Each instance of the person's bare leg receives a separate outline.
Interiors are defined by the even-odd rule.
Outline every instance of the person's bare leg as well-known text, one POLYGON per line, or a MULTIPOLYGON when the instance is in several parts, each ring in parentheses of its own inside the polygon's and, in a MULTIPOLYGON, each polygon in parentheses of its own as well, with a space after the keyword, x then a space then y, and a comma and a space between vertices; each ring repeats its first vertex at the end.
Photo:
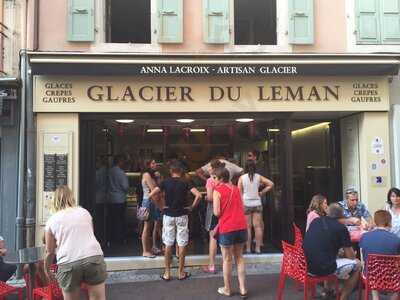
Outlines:
POLYGON ((251 252, 252 234, 252 213, 246 215, 247 225, 248 237, 246 245, 246 252, 249 253, 251 252))
POLYGON ((371 291, 372 296, 372 300, 379 300, 379 295, 378 291, 374 290, 371 291))
POLYGON ((105 292, 105 283, 100 283, 102 284, 94 285, 87 285, 89 297, 89 300, 104 300, 106 299, 105 292))
POLYGON ((178 270, 179 278, 183 278, 185 275, 185 271, 184 269, 185 265, 186 247, 187 246, 179 246, 179 263, 178 270))
POLYGON ((214 233, 210 232, 209 243, 209 269, 214 268, 215 268, 215 260, 217 252, 217 243, 216 239, 212 236, 213 234, 214 233))
POLYGON ((164 259, 165 264, 164 279, 168 279, 167 280, 171 278, 171 274, 170 270, 171 266, 172 246, 165 246, 165 250, 164 259))
POLYGON ((264 230, 263 225, 262 214, 260 213, 253 213, 252 216, 252 220, 254 228, 255 234, 256 244, 255 248, 255 252, 257 253, 261 252, 261 247, 263 244, 263 238, 264 230))
POLYGON ((390 300, 399 300, 400 298, 400 293, 393 293, 390 298, 390 300))
POLYGON ((154 223, 152 235, 152 248, 156 250, 160 250, 159 244, 161 228, 161 222, 159 221, 154 221, 154 223))
POLYGON ((243 295, 247 294, 246 281, 245 265, 245 261, 243 255, 243 244, 235 244, 233 247, 233 253, 234 255, 237 268, 238 279, 239 283, 240 293, 243 295))
POLYGON ((79 300, 80 298, 80 287, 78 287, 73 290, 68 292, 62 291, 63 296, 64 300, 79 300))
POLYGON ((224 288, 224 292, 227 294, 231 294, 231 282, 230 282, 232 274, 232 266, 233 246, 221 246, 221 250, 223 259, 223 268, 224 288))
POLYGON ((142 240, 143 254, 143 256, 150 256, 152 255, 151 250, 150 241, 151 223, 152 222, 146 221, 145 220, 144 225, 141 240, 142 240))
POLYGON ((354 288, 358 283, 360 274, 360 271, 357 271, 353 273, 350 278, 345 281, 343 287, 342 292, 341 290, 340 300, 344 300, 348 299, 349 295, 350 295, 354 288))

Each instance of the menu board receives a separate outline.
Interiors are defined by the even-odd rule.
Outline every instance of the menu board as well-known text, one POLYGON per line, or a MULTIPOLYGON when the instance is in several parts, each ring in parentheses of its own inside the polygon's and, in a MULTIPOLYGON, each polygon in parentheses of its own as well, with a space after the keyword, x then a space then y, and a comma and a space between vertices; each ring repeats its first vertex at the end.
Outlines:
POLYGON ((44 157, 44 190, 45 192, 49 192, 54 191, 56 187, 56 183, 55 178, 56 180, 56 175, 55 168, 56 170, 55 157, 57 157, 53 154, 45 154, 44 157))
POLYGON ((53 192, 59 186, 63 185, 67 185, 68 181, 68 154, 44 154, 44 184, 43 186, 44 192, 53 192))

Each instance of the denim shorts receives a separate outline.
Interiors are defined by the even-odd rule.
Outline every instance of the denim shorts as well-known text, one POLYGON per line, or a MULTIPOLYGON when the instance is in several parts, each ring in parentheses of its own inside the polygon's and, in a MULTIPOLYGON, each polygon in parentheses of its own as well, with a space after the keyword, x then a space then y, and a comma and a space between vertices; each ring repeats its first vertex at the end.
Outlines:
POLYGON ((247 240, 247 229, 243 229, 245 230, 240 230, 227 233, 220 233, 218 237, 218 241, 221 246, 232 246, 232 245, 245 243, 247 240))
POLYGON ((162 215, 161 212, 156 206, 150 199, 144 198, 142 202, 142 207, 146 207, 149 211, 149 217, 148 221, 158 221, 162 219, 162 215))

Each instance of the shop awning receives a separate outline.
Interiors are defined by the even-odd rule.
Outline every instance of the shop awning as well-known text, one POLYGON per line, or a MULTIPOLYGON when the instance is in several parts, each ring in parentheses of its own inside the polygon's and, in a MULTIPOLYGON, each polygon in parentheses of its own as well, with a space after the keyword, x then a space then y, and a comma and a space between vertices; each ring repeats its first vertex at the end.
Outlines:
POLYGON ((68 75, 143 76, 271 76, 381 76, 398 74, 400 61, 398 56, 392 55, 380 54, 358 55, 321 55, 315 54, 287 55, 230 54, 208 55, 192 55, 162 54, 156 55, 134 54, 102 54, 80 53, 43 53, 32 52, 29 57, 33 75, 68 75))

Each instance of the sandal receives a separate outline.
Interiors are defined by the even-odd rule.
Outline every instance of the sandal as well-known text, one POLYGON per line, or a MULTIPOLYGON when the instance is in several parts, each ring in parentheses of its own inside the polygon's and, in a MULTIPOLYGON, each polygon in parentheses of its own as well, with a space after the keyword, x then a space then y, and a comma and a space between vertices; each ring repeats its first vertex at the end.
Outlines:
POLYGON ((225 289, 225 287, 221 287, 217 289, 218 294, 228 297, 231 297, 231 294, 226 292, 225 289))
POLYGON ((217 272, 215 268, 215 266, 211 267, 210 266, 206 266, 202 268, 203 272, 211 274, 216 274, 217 272))
POLYGON ((188 279, 190 276, 191 278, 191 274, 188 272, 184 272, 184 276, 183 277, 179 277, 178 280, 180 280, 180 281, 188 279))
POLYGON ((247 299, 248 293, 248 292, 243 293, 242 295, 241 291, 239 294, 241 299, 247 299))
POLYGON ((143 255, 144 258, 148 258, 151 259, 156 258, 156 255, 143 255))
POLYGON ((167 278, 164 277, 164 274, 161 274, 160 277, 162 280, 167 282, 171 281, 171 277, 167 278))

